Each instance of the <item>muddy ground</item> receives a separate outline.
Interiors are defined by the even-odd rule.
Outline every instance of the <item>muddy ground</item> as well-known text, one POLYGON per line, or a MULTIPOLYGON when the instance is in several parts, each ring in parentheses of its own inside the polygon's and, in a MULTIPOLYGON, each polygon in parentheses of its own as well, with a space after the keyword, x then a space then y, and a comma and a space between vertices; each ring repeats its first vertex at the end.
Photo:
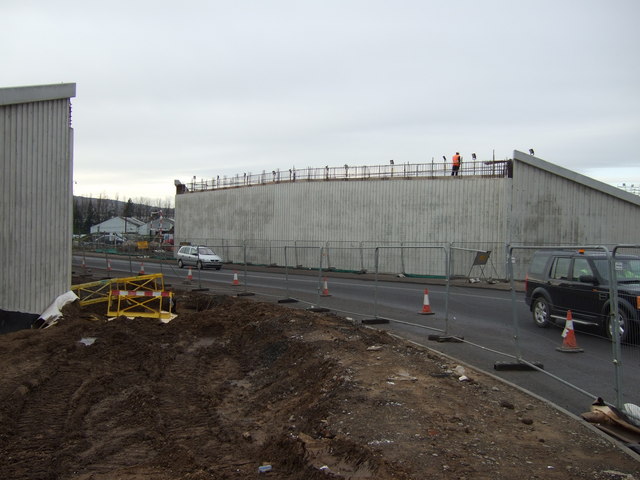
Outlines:
POLYGON ((640 463, 578 421, 486 375, 470 370, 461 371, 456 363, 383 332, 357 325, 340 317, 226 296, 200 296, 184 293, 179 296, 177 318, 167 324, 151 319, 105 318, 99 305, 88 308, 70 305, 58 325, 42 330, 25 330, 0 336, 0 479, 146 480, 275 478, 280 479, 639 479, 640 463))

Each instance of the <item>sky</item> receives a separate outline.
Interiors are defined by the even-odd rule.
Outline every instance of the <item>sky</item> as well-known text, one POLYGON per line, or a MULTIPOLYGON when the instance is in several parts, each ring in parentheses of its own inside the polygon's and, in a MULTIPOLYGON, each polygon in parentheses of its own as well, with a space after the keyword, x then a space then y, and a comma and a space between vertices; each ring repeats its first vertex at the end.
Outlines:
POLYGON ((78 95, 72 100, 74 137, 74 195, 174 201, 174 180, 206 179, 281 169, 351 165, 429 163, 459 151, 467 160, 474 151, 481 160, 511 158, 514 150, 533 150, 539 158, 613 185, 640 185, 640 5, 637 0, 457 0, 224 0, 125 0, 1 0, 0 5, 0 88, 76 82, 78 95))

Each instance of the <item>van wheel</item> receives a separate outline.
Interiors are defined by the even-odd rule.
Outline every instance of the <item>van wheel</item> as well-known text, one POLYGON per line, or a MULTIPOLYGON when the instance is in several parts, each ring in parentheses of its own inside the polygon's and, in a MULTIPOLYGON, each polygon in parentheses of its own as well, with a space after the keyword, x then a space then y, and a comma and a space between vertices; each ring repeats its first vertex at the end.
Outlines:
POLYGON ((532 311, 533 319, 536 325, 541 328, 545 328, 549 327, 551 323, 550 318, 550 309, 548 303, 544 297, 537 297, 534 301, 532 311))
MULTIPOLYGON (((626 341, 629 335, 629 330, 628 315, 623 309, 619 307, 618 314, 618 320, 620 336, 620 342, 622 343, 626 341)), ((612 321, 610 313, 607 317, 606 328, 606 333, 609 339, 613 341, 614 339, 614 324, 612 321)))
POLYGON ((179 268, 181 268, 182 269, 184 265, 182 260, 180 260, 182 259, 178 260, 178 264, 179 268))
POLYGON ((202 261, 197 261, 196 266, 198 270, 202 270, 203 266, 202 261))

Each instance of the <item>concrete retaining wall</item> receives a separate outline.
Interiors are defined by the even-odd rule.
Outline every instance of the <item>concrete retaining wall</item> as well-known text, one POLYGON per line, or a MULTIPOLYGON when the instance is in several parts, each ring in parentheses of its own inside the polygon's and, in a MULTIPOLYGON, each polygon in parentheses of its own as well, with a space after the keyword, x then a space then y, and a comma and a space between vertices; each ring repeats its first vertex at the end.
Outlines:
MULTIPOLYGON (((319 246, 327 246, 322 262, 323 268, 374 271, 374 246, 397 247, 380 250, 380 272, 442 276, 446 271, 443 249, 410 247, 452 245, 452 275, 480 275, 478 267, 470 271, 477 251, 492 250, 484 275, 501 278, 506 278, 506 245, 580 245, 636 243, 640 240, 640 197, 631 194, 516 150, 513 161, 513 177, 491 178, 476 176, 400 179, 310 181, 278 183, 182 194, 176 196, 176 241, 206 244, 214 247, 228 260, 243 262, 245 253, 241 245, 247 245, 246 258, 249 263, 285 265, 284 246, 288 245, 287 265, 320 266, 319 246)), ((523 278, 531 252, 518 251, 514 268, 516 278, 523 278)))

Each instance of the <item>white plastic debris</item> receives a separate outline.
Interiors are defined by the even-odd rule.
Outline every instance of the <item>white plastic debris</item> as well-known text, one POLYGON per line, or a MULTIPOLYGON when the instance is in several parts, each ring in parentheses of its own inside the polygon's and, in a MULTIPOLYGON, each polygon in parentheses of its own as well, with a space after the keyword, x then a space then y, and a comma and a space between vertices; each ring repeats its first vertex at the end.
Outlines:
POLYGON ((629 403, 624 403, 624 412, 632 423, 636 426, 640 427, 640 407, 636 405, 629 403))
POLYGON ((75 301, 79 298, 73 291, 69 291, 57 297, 51 305, 40 315, 39 319, 43 320, 43 328, 46 328, 57 323, 57 321, 62 315, 61 309, 66 305, 75 301))

